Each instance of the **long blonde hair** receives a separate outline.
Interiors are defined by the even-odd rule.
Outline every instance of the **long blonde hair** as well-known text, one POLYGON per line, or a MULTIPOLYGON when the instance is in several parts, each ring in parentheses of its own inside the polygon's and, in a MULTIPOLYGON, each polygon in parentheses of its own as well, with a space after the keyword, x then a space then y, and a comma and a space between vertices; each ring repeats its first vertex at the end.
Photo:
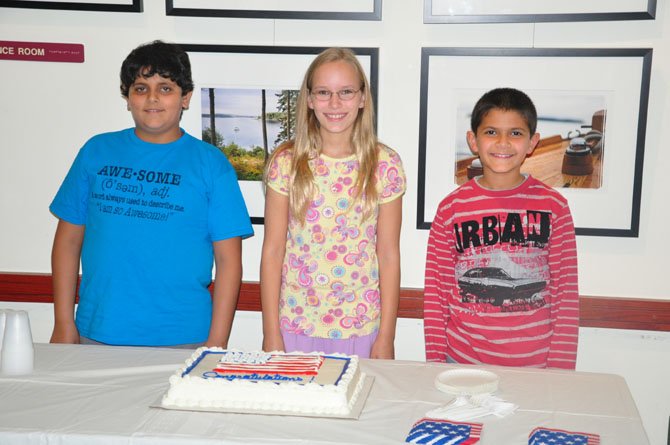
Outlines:
POLYGON ((376 172, 379 145, 374 128, 374 108, 368 80, 362 67, 352 50, 345 48, 329 48, 320 53, 312 62, 306 72, 299 93, 296 106, 296 126, 295 139, 283 144, 274 151, 266 166, 265 180, 267 184, 268 169, 279 154, 287 150, 292 150, 289 184, 289 206, 292 213, 300 223, 304 225, 306 213, 316 192, 313 173, 309 163, 318 157, 321 152, 322 143, 319 123, 314 111, 308 107, 308 98, 311 93, 312 84, 315 71, 324 64, 332 62, 343 61, 351 65, 355 70, 360 80, 360 90, 364 98, 364 107, 359 110, 352 129, 351 140, 353 151, 359 163, 359 173, 357 178, 355 199, 363 199, 363 217, 367 218, 373 213, 378 201, 378 194, 376 188, 376 172))

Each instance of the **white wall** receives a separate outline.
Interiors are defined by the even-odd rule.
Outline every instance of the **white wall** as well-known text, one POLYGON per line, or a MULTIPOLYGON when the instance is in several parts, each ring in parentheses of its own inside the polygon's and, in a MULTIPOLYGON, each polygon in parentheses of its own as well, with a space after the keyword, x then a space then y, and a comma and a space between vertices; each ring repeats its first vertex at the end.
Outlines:
MULTIPOLYGON (((421 287, 423 282, 423 259, 428 232, 415 230, 418 158, 420 55, 421 46, 526 47, 654 47, 639 238, 578 237, 580 264, 580 288, 581 294, 668 299, 665 260, 670 245, 665 224, 670 218, 664 169, 670 164, 670 152, 660 141, 670 121, 667 90, 670 82, 670 8, 659 2, 656 20, 639 22, 440 25, 422 24, 422 1, 385 0, 381 22, 313 21, 167 17, 163 0, 145 0, 145 13, 133 14, 0 8, 0 40, 84 43, 87 61, 83 64, 0 61, 0 264, 0 272, 48 272, 50 249, 55 221, 46 209, 81 144, 93 134, 133 125, 118 92, 118 72, 123 58, 138 44, 158 38, 183 43, 320 46, 371 46, 380 48, 379 108, 379 136, 401 154, 410 178, 405 202, 402 250, 402 287, 421 287)), ((665 444, 670 403, 667 384, 661 378, 670 372, 670 340, 665 333, 581 329, 579 370, 619 373, 627 377, 654 445, 665 444)), ((397 345, 399 358, 423 359, 421 321, 401 319, 397 345)), ((245 280, 257 281, 262 227, 256 227, 257 235, 244 243, 245 280)), ((260 341, 259 314, 238 313, 233 340, 260 341)), ((29 305, 34 329, 40 328, 39 339, 45 341, 52 322, 49 305, 29 305)))

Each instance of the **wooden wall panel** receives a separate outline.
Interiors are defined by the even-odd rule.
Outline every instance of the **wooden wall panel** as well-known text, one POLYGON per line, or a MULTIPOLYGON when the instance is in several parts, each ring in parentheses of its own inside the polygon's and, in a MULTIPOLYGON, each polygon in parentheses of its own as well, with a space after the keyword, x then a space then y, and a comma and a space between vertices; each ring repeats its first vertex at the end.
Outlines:
MULTIPOLYGON (((662 300, 593 296, 580 296, 580 326, 621 329, 632 329, 656 331, 670 331, 670 300, 662 300)), ((51 303, 52 297, 51 274, 0 273, 0 301, 51 303)), ((400 297, 399 318, 423 318, 422 289, 402 288, 400 297)), ((244 282, 241 288, 237 310, 260 311, 260 290, 258 282, 244 282)))

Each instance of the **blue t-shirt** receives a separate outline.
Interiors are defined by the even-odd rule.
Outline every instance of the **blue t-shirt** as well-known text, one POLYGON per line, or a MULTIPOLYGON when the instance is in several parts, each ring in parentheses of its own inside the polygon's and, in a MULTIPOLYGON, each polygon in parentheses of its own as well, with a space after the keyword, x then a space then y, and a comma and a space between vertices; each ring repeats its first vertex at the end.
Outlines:
POLYGON ((204 342, 208 337, 212 308, 208 286, 211 282, 213 263, 213 242, 239 236, 244 238, 254 234, 233 166, 218 149, 185 133, 177 141, 166 144, 154 144, 140 140, 131 129, 98 135, 90 139, 80 151, 50 207, 51 212, 66 222, 86 226, 82 250, 82 277, 76 324, 81 335, 108 344, 160 346, 204 342))

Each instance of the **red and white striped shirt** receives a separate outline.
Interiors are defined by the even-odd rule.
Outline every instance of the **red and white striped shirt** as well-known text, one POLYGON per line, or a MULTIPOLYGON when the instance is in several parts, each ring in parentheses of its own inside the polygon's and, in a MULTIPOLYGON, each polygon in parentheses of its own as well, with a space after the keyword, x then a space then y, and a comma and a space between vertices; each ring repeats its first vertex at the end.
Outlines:
POLYGON ((430 231, 426 262, 424 298, 424 324, 427 360, 444 362, 448 356, 460 363, 575 369, 579 318, 577 259, 574 226, 566 199, 558 192, 529 176, 522 184, 512 190, 491 190, 483 188, 473 178, 450 194, 440 203, 430 231))

